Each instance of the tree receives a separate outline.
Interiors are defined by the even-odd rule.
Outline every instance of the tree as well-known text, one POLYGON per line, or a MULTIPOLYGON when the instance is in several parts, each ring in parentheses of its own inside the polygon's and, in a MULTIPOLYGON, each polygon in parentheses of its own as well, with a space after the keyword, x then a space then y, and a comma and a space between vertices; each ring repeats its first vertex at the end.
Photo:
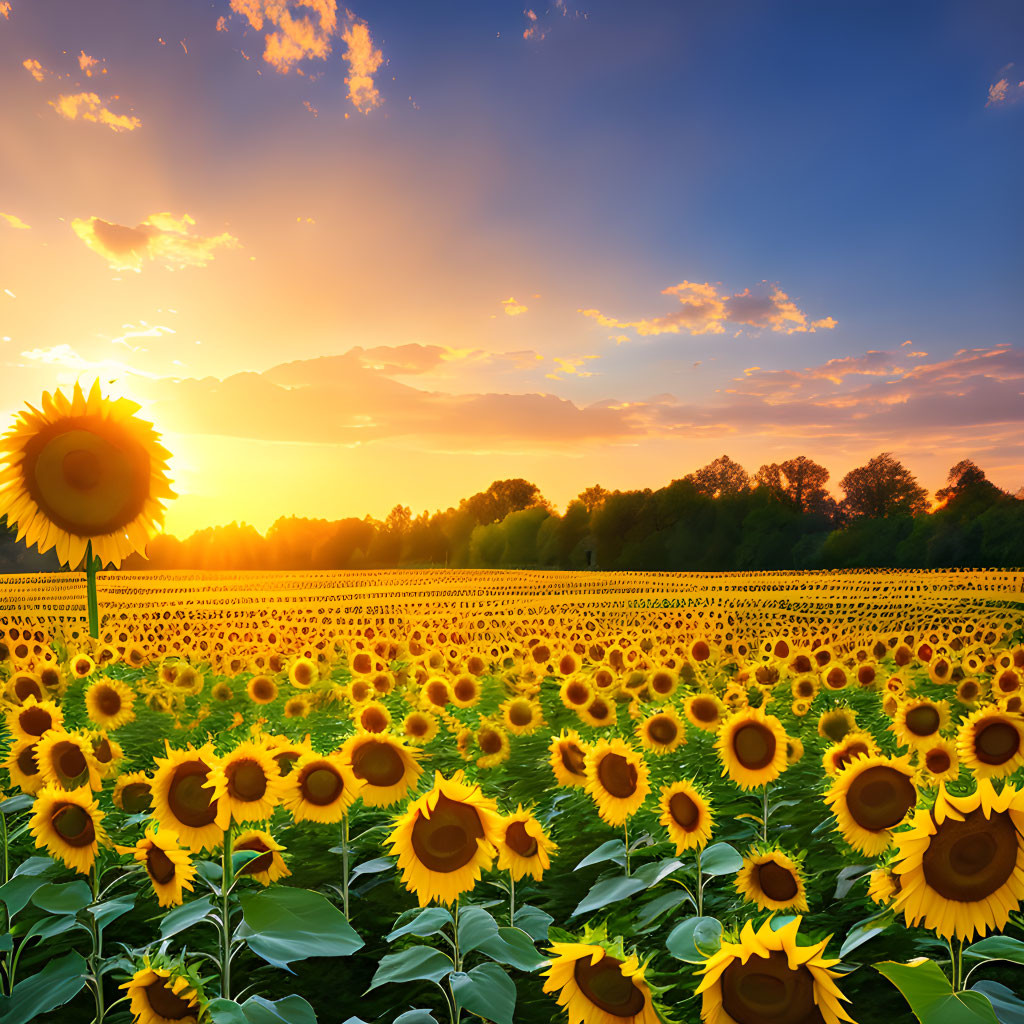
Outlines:
POLYGON ((594 484, 579 493, 577 500, 582 503, 588 513, 592 513, 597 508, 601 505, 611 492, 599 484, 594 484))
POLYGON ((829 514, 834 511, 835 504, 825 487, 830 475, 828 470, 807 457, 802 455, 779 464, 774 463, 761 466, 754 478, 757 483, 774 491, 788 499, 799 512, 829 514))
POLYGON ((686 478, 692 480, 697 490, 708 497, 715 498, 730 494, 737 494, 750 489, 750 475, 737 463, 725 454, 686 478))
POLYGON ((464 506, 479 526, 502 521, 509 513, 535 507, 549 508, 549 504, 541 494, 537 486, 522 478, 512 478, 493 482, 486 491, 478 493, 464 501, 464 506))
POLYGON ((970 459, 964 459, 955 464, 949 471, 947 477, 947 486, 938 490, 935 495, 936 499, 941 502, 949 502, 966 493, 972 489, 977 490, 983 488, 987 490, 994 487, 987 479, 986 474, 970 459))
POLYGON ((844 476, 840 483, 845 495, 841 508, 852 518, 882 518, 899 515, 912 516, 925 512, 928 508, 927 491, 919 485, 913 474, 889 453, 881 453, 873 458, 864 466, 852 470, 844 476))

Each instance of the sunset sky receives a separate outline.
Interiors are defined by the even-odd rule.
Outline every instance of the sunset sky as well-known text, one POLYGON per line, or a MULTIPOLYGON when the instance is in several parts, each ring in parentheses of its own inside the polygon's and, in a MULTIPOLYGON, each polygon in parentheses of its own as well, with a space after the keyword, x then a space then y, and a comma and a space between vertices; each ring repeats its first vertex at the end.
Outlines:
POLYGON ((264 529, 279 515, 383 515, 398 501, 417 511, 446 507, 503 476, 528 476, 560 507, 586 486, 658 487, 727 452, 753 472, 763 463, 806 453, 840 476, 879 451, 890 450, 934 490, 957 459, 972 456, 1001 487, 1024 486, 1024 306, 1021 169, 1024 164, 1024 6, 1017 2, 582 2, 527 8, 507 2, 366 2, 350 9, 318 0, 0 0, 0 426, 42 391, 100 377, 106 392, 137 398, 166 439, 178 494, 166 517, 171 533, 239 519, 264 529))

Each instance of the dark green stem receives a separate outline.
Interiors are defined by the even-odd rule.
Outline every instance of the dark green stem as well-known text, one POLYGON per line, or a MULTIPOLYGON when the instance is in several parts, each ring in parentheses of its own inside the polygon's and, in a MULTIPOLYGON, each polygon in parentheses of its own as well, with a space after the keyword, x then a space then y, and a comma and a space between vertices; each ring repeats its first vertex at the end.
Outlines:
POLYGON ((349 820, 347 814, 343 818, 342 850, 343 868, 343 908, 346 919, 350 918, 349 917, 349 820))
POLYGON ((697 906, 696 908, 698 916, 703 916, 703 885, 701 861, 701 857, 702 851, 699 845, 696 850, 696 880, 697 906))
POLYGON ((221 970, 221 996, 225 999, 231 999, 231 963, 230 893, 233 883, 232 842, 232 832, 230 825, 224 834, 221 883, 222 889, 222 942, 223 946, 221 970))
POLYGON ((102 930, 95 915, 95 910, 100 898, 100 882, 101 876, 98 866, 94 862, 92 876, 93 901, 89 909, 90 928, 92 933, 93 947, 89 960, 90 972, 94 980, 96 1009, 94 1024, 103 1024, 105 1015, 102 968, 102 930))
POLYGON ((99 621, 97 587, 96 575, 101 563, 99 558, 94 558, 91 540, 87 542, 85 558, 87 590, 87 602, 90 636, 96 640, 99 636, 99 621))

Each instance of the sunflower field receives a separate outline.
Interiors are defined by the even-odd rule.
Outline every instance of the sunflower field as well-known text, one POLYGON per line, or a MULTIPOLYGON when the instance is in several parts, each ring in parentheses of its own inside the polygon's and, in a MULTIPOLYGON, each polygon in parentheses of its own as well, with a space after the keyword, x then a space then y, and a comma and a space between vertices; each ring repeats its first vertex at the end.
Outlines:
POLYGON ((0 590, 0 689, 3 695, 0 1024, 40 1021, 158 1024, 459 1024, 839 1023, 1020 1024, 1024 1016, 1024 578, 1010 573, 861 573, 730 576, 433 571, 356 574, 99 574, 99 635, 89 636, 80 574, 10 577, 0 590))

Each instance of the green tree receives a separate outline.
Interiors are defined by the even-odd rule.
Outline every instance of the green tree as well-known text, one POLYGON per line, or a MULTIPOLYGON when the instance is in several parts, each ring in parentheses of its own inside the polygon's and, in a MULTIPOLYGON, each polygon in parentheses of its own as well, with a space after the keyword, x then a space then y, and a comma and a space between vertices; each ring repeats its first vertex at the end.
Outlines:
POLYGON ((852 470, 844 476, 840 483, 845 495, 842 507, 845 514, 851 518, 883 518, 900 515, 911 516, 925 512, 928 508, 927 491, 919 485, 913 474, 889 453, 881 453, 873 458, 864 466, 852 470))

